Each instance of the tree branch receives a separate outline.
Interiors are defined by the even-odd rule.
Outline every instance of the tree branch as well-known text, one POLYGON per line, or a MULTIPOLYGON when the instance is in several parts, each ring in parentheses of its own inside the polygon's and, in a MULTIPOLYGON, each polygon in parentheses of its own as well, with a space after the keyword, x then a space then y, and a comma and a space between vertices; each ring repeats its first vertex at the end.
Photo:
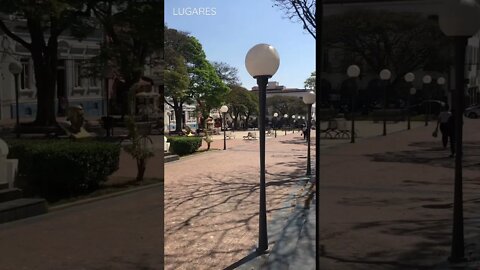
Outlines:
POLYGON ((11 31, 8 28, 3 21, 4 20, 0 20, 0 28, 7 36, 11 38, 15 41, 19 43, 23 46, 30 51, 31 51, 31 44, 27 42, 11 31))

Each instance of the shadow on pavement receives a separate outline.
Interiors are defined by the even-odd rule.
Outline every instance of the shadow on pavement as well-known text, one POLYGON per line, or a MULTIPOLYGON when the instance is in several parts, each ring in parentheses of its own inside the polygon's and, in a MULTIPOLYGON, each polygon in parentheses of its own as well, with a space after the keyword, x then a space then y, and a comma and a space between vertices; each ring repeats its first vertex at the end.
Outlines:
MULTIPOLYGON (((440 142, 436 143, 432 142, 416 142, 409 145, 420 149, 395 152, 389 152, 365 155, 370 158, 375 162, 391 162, 410 163, 426 165, 449 168, 454 168, 454 158, 449 157, 451 151, 447 148, 443 149, 440 142)), ((478 158, 480 155, 480 142, 474 142, 464 142, 463 151, 463 167, 469 169, 480 170, 480 159, 478 158)))
MULTIPOLYGON (((182 269, 187 265, 196 269, 216 269, 237 266, 251 259, 254 255, 250 254, 231 265, 226 265, 235 261, 238 257, 248 253, 256 245, 258 236, 258 208, 259 176, 258 171, 245 171, 240 168, 226 174, 209 173, 198 175, 197 179, 186 179, 173 188, 165 187, 165 230, 166 246, 165 251, 166 269, 182 269)), ((292 208, 292 188, 298 187, 298 182, 295 178, 304 175, 304 160, 297 160, 290 162, 277 163, 267 168, 274 167, 275 173, 266 174, 268 221, 282 211, 287 211, 292 208)))

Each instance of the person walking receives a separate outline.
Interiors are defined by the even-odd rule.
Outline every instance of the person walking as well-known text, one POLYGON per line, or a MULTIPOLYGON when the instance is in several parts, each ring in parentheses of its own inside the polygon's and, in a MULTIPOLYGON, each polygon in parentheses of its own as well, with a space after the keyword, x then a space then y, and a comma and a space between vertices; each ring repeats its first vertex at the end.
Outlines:
POLYGON ((442 144, 444 148, 446 148, 449 140, 450 140, 450 147, 451 153, 450 157, 453 157, 455 152, 454 149, 454 121, 453 117, 452 112, 449 111, 449 106, 445 105, 443 109, 439 114, 436 127, 434 133, 433 131, 433 136, 435 137, 439 136, 438 135, 439 128, 442 135, 442 144))

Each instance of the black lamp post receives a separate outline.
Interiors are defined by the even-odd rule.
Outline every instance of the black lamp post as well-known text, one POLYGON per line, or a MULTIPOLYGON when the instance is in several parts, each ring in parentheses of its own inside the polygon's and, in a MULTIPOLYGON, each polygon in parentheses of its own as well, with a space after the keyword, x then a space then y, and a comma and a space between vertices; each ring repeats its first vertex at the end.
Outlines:
POLYGON ((278 69, 280 62, 278 53, 273 46, 266 44, 257 44, 249 50, 246 56, 245 62, 248 73, 253 77, 256 78, 259 90, 259 122, 260 144, 260 192, 259 215, 259 244, 257 250, 258 253, 265 253, 268 249, 268 237, 267 228, 266 205, 265 163, 265 127, 266 105, 266 90, 268 79, 274 75, 278 69))
POLYGON ((428 126, 429 122, 429 116, 431 109, 431 105, 430 101, 431 97, 431 90, 429 86, 432 80, 432 77, 429 75, 425 75, 422 80, 424 85, 425 95, 427 98, 426 108, 425 119, 425 126, 428 126))
POLYGON ((19 87, 18 82, 19 74, 21 73, 22 69, 22 65, 17 61, 12 61, 9 65, 9 70, 14 76, 15 91, 16 111, 16 125, 15 130, 16 134, 16 138, 20 138, 20 134, 19 113, 19 87))
POLYGON ((220 111, 221 112, 223 116, 223 120, 222 123, 223 121, 224 137, 224 149, 222 150, 226 150, 226 127, 227 129, 226 122, 226 114, 228 111, 228 107, 226 105, 222 105, 224 106, 221 106, 220 111))
POLYGON ((408 121, 407 125, 407 129, 410 130, 411 128, 411 96, 414 96, 416 93, 416 88, 412 88, 414 87, 410 88, 409 93, 407 108, 408 108, 407 117, 408 121))
POLYGON ((380 77, 383 82, 384 94, 384 98, 383 117, 383 136, 386 136, 387 132, 386 123, 386 110, 388 101, 387 96, 387 81, 390 80, 391 76, 391 72, 387 69, 383 69, 380 73, 380 77))
POLYGON ((311 143, 310 137, 311 123, 311 116, 312 106, 315 102, 316 98, 315 92, 313 91, 309 91, 311 92, 306 93, 303 98, 303 102, 307 105, 307 116, 306 135, 308 147, 307 148, 307 166, 306 175, 309 176, 311 175, 311 151, 310 147, 311 143))
POLYGON ((292 134, 294 134, 295 121, 296 117, 295 115, 291 115, 293 116, 290 118, 294 119, 292 121, 292 134))
POLYGON ((288 114, 284 114, 284 121, 283 125, 285 133, 285 137, 287 134, 287 126, 286 126, 288 122, 288 116, 289 118, 288 114))
MULTIPOLYGON (((411 129, 410 116, 410 96, 415 94, 416 93, 416 89, 412 87, 407 94, 407 129, 409 130, 411 129), (413 90, 413 94, 412 92, 413 90)), ((412 84, 415 78, 415 76, 412 72, 408 72, 410 73, 405 74, 404 78, 407 83, 412 84)))
POLYGON ((355 103, 356 87, 356 79, 360 74, 360 68, 356 65, 350 65, 347 69, 347 73, 348 77, 352 78, 355 80, 354 84, 355 82, 354 88, 352 92, 351 103, 351 143, 355 143, 355 112, 354 114, 355 106, 354 108, 355 103))
POLYGON ((451 37, 455 45, 455 90, 453 117, 454 117, 455 151, 455 169, 454 192, 453 222, 452 237, 451 254, 449 258, 450 262, 460 262, 465 260, 464 253, 464 235, 463 212, 462 168, 463 144, 463 121, 465 78, 465 52, 468 38, 475 34, 480 28, 480 10, 477 4, 473 1, 449 0, 451 1, 445 1, 441 7, 439 15, 439 24, 441 29, 445 35, 451 37))
POLYGON ((274 130, 275 138, 277 137, 276 127, 277 121, 278 113, 274 113, 273 126, 274 130))

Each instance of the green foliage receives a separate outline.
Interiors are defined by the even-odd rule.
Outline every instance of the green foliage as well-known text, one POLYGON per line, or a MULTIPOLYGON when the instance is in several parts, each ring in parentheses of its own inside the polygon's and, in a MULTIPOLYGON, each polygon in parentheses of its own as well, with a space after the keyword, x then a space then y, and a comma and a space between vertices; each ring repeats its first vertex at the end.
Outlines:
POLYGON ((191 154, 198 150, 201 147, 202 143, 202 137, 193 137, 174 136, 170 137, 167 137, 167 139, 170 143, 170 151, 171 151, 176 154, 181 156, 191 154))
POLYGON ((435 62, 437 71, 445 70, 448 66, 449 56, 443 52, 448 51, 448 40, 441 32, 435 19, 428 19, 419 14, 413 13, 400 13, 383 10, 379 11, 367 10, 354 10, 341 14, 326 17, 324 23, 324 36, 327 47, 341 49, 336 59, 340 59, 341 65, 333 68, 332 72, 339 72, 344 73, 348 65, 355 63, 368 68, 361 73, 368 72, 378 73, 382 68, 389 68, 392 72, 394 83, 397 77, 402 79, 405 73, 426 67, 428 63, 435 62))
POLYGON ((0 19, 0 29, 9 37, 24 47, 30 52, 32 56, 37 94, 37 104, 38 108, 35 121, 38 126, 47 126, 56 124, 54 101, 55 97, 57 73, 58 45, 59 36, 67 32, 79 39, 83 38, 94 29, 95 24, 90 15, 88 1, 84 0, 19 1, 9 0, 0 0, 0 13, 14 15, 19 19, 25 19, 17 23, 11 24, 6 22, 5 19, 0 19))
POLYGON ((153 143, 151 139, 148 135, 139 133, 137 124, 135 122, 134 117, 131 115, 126 118, 126 126, 129 132, 128 135, 128 139, 132 143, 124 146, 124 150, 129 154, 136 160, 137 164, 137 181, 142 181, 146 168, 146 164, 148 159, 154 156, 153 143))
POLYGON ((235 85, 231 87, 231 91, 227 94, 226 99, 226 103, 229 108, 228 112, 231 117, 235 116, 234 123, 235 127, 237 127, 237 123, 241 116, 245 116, 248 117, 252 115, 257 115, 259 106, 258 96, 254 93, 240 86, 235 85))
POLYGON ((302 100, 296 97, 286 96, 274 96, 267 98, 267 107, 272 107, 273 111, 278 112, 280 116, 286 114, 290 116, 295 115, 305 115, 307 111, 307 107, 302 100))
POLYGON ((186 100, 188 97, 188 92, 187 90, 190 82, 185 61, 185 59, 180 55, 177 56, 167 57, 166 62, 164 73, 165 95, 170 97, 176 100, 186 100))
MULTIPOLYGON (((191 102, 192 100, 197 101, 198 109, 202 114, 205 120, 208 117, 210 110, 219 107, 224 101, 229 89, 224 83, 213 65, 207 61, 206 56, 201 44, 195 37, 191 36, 187 33, 173 29, 165 28, 165 51, 166 63, 174 63, 180 59, 184 59, 190 81, 187 88, 173 87, 167 90, 165 97, 171 98, 173 102, 166 100, 164 101, 172 107, 176 112, 182 109, 182 104, 191 102)), ((181 127, 180 119, 177 118, 177 132, 181 127)), ((173 67, 180 67, 184 66, 177 63, 173 67)))
POLYGON ((238 76, 238 69, 234 67, 229 66, 227 63, 221 62, 214 62, 210 63, 212 64, 217 74, 224 84, 225 84, 231 87, 232 86, 236 86, 240 85, 240 80, 238 76))
POLYGON ((8 142, 10 149, 8 158, 14 158, 19 160, 18 173, 20 187, 25 189, 26 193, 30 195, 38 195, 44 197, 49 201, 53 201, 83 193, 98 188, 99 184, 107 179, 107 176, 118 170, 119 162, 120 148, 118 144, 92 141, 67 141, 60 140, 56 141, 46 140, 14 140, 8 142))
POLYGON ((310 76, 310 77, 305 80, 304 85, 306 89, 308 89, 316 91, 316 71, 313 71, 310 76))

